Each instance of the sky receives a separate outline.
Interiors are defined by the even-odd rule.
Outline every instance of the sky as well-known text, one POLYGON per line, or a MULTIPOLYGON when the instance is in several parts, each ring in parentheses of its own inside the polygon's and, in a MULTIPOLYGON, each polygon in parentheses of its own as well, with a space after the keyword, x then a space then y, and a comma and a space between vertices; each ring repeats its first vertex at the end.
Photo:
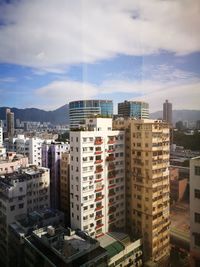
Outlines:
POLYGON ((53 110, 74 100, 85 99, 110 99, 114 101, 116 111, 117 103, 126 100, 142 100, 150 103, 150 113, 162 109, 162 103, 167 99, 172 102, 174 109, 200 109, 200 0, 194 0, 58 0, 36 0, 32 1, 22 0, 0 0, 0 106, 5 106, 23 108, 34 107, 46 110, 53 110))

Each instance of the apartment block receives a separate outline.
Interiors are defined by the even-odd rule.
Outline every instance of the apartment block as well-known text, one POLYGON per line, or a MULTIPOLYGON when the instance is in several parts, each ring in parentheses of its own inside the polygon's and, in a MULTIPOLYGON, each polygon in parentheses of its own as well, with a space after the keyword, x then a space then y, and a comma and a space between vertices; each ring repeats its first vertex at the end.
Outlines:
POLYGON ((191 267, 195 267, 200 266, 200 157, 195 157, 190 160, 190 243, 191 267))
POLYGON ((3 124, 1 120, 0 121, 0 148, 3 144, 3 124))
POLYGON ((16 172, 9 174, 0 177, 0 260, 6 263, 8 259, 7 254, 8 256, 8 225, 15 221, 16 216, 40 209, 47 208, 50 206, 50 200, 49 187, 50 183, 49 176, 49 170, 45 168, 38 167, 32 166, 33 167, 21 168, 16 172))
POLYGON ((10 109, 6 109, 6 120, 7 132, 7 136, 8 138, 12 138, 14 135, 15 130, 14 123, 14 115, 13 111, 12 113, 10 109))
POLYGON ((143 241, 144 256, 148 267, 153 262, 162 267, 169 255, 169 198, 169 128, 168 124, 161 121, 147 120, 119 119, 114 122, 114 129, 125 129, 126 141, 125 140, 126 148, 126 214, 127 228, 130 232, 142 237, 143 241))
POLYGON ((70 166, 70 201, 71 223, 72 228, 76 229, 77 228, 88 232, 93 237, 98 237, 115 229, 123 229, 125 225, 125 175, 124 148, 124 131, 112 130, 112 119, 108 118, 94 118, 86 120, 85 130, 73 131, 70 132, 70 147, 71 151, 70 166))
POLYGON ((69 174, 70 168, 70 156, 69 152, 65 152, 61 155, 60 166, 60 210, 62 210, 64 212, 65 216, 65 221, 66 225, 70 225, 70 172, 69 174))
POLYGON ((44 143, 42 146, 42 166, 50 169, 50 189, 51 207, 54 208, 58 209, 60 205, 60 161, 63 153, 69 151, 69 144, 67 144, 60 142, 53 142, 49 143, 44 143))

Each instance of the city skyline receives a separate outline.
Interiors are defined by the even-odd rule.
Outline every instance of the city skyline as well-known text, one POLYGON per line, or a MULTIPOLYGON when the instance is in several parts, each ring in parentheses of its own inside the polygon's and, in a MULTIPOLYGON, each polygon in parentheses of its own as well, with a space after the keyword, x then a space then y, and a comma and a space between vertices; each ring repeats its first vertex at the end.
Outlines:
POLYGON ((44 0, 31 2, 21 1, 1 1, 0 8, 0 32, 1 36, 0 45, 0 106, 6 106, 22 108, 33 107, 49 110, 57 108, 73 100, 86 99, 113 99, 114 106, 122 100, 143 100, 149 103, 151 112, 162 110, 162 103, 167 99, 172 102, 174 109, 199 109, 200 67, 200 44, 199 29, 200 21, 198 10, 200 4, 197 0, 180 2, 181 1, 143 1, 139 3, 135 1, 111 1, 107 2, 101 1, 83 2, 60 1, 56 3, 44 0))

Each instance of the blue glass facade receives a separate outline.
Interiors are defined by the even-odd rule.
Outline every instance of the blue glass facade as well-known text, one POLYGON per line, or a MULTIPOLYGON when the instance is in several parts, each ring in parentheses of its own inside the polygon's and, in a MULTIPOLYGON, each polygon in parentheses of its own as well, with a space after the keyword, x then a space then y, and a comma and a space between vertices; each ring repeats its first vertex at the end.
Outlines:
POLYGON ((81 100, 79 101, 74 101, 69 103, 69 112, 70 124, 70 128, 76 128, 80 126, 82 124, 84 124, 86 118, 88 118, 94 115, 100 115, 103 117, 112 117, 113 113, 113 102, 110 100, 81 100))

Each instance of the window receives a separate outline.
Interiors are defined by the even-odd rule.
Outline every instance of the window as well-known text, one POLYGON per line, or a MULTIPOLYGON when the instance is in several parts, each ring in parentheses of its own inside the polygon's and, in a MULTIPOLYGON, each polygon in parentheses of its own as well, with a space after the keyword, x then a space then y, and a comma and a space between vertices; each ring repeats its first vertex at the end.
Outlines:
POLYGON ((195 166, 195 175, 196 175, 200 176, 200 166, 195 166))
POLYGON ((194 192, 195 198, 196 198, 200 199, 200 190, 199 189, 195 189, 194 192))
POLYGON ((24 206, 24 204, 22 203, 20 204, 19 205, 19 209, 22 209, 24 206))
POLYGON ((11 206, 10 207, 10 211, 14 211, 15 209, 15 205, 11 206))
POLYGON ((194 241, 195 245, 200 247, 200 234, 199 233, 195 233, 194 236, 194 241))
POLYGON ((194 217, 196 217, 194 219, 196 223, 200 223, 200 213, 194 213, 194 217))

